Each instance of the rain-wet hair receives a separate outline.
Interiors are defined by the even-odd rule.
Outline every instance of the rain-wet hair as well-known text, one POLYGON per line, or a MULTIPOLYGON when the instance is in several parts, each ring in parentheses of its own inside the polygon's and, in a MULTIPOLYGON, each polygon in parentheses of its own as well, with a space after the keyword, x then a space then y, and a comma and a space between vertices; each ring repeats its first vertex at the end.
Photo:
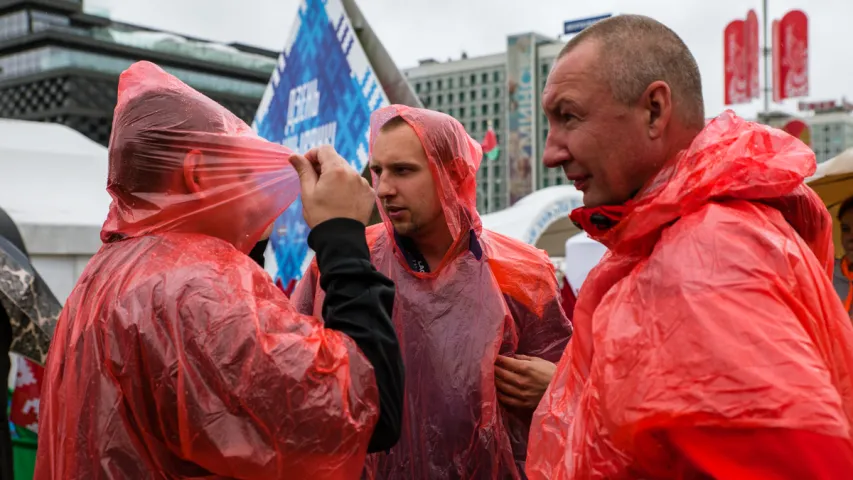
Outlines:
POLYGON ((672 30, 654 19, 639 15, 619 15, 591 25, 572 38, 563 48, 558 56, 558 60, 583 43, 592 40, 599 42, 600 48, 598 59, 603 68, 599 69, 600 80, 610 85, 614 99, 621 103, 632 105, 638 101, 652 82, 661 81, 667 83, 671 89, 674 112, 688 126, 701 129, 705 126, 704 105, 700 72, 696 60, 682 39, 672 30))

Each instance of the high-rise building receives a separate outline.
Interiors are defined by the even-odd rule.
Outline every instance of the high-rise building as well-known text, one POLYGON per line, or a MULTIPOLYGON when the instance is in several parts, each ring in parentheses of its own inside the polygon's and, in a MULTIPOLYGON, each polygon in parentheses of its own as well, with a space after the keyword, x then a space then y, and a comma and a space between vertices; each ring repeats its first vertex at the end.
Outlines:
POLYGON ((804 101, 799 103, 798 108, 801 113, 797 115, 778 111, 759 115, 758 121, 774 127, 788 131, 788 126, 794 123, 804 122, 809 128, 804 138, 810 145, 815 154, 817 163, 822 163, 831 159, 848 149, 853 148, 853 104, 844 99, 840 100, 804 101))
POLYGON ((853 148, 853 116, 846 112, 834 112, 830 113, 817 114, 807 119, 811 132, 811 146, 815 153, 818 164, 833 158, 849 148, 853 148))
POLYGON ((508 36, 506 52, 491 55, 440 62, 431 59, 422 61, 419 66, 405 70, 404 73, 425 107, 446 113, 459 120, 473 138, 482 141, 490 125, 495 130, 501 154, 494 160, 484 158, 477 177, 478 209, 482 214, 505 209, 524 196, 540 188, 568 183, 561 171, 544 169, 541 161, 548 125, 540 107, 542 93, 548 73, 563 44, 556 40, 533 33, 508 36))
POLYGON ((104 145, 108 143, 116 97, 119 74, 137 60, 148 60, 156 63, 183 81, 217 101, 245 121, 251 122, 277 60, 278 53, 237 44, 225 45, 113 21, 83 12, 81 0, 0 0, 0 117, 53 122, 67 125, 104 145))

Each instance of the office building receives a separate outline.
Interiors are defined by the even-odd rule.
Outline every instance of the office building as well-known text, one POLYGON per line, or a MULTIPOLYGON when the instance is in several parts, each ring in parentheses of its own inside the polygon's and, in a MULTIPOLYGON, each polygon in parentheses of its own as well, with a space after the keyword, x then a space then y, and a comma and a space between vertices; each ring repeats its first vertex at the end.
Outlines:
POLYGON ((806 119, 811 131, 811 146, 815 153, 818 164, 833 158, 849 148, 853 148, 853 117, 849 112, 838 111, 836 112, 817 114, 806 119))
POLYGON ((481 142, 491 124, 496 133, 501 154, 494 161, 484 158, 478 173, 478 210, 483 214, 507 208, 534 190, 567 183, 561 171, 544 169, 541 162, 548 125, 540 107, 542 91, 549 71, 562 46, 559 41, 533 33, 508 36, 506 52, 491 55, 438 62, 432 59, 421 61, 419 66, 403 70, 405 75, 425 107, 447 113, 461 122, 473 138, 481 142))
POLYGON ((60 123, 71 127, 103 145, 108 143, 116 97, 119 74, 135 61, 148 60, 156 63, 183 81, 217 101, 245 121, 251 122, 277 60, 278 53, 237 44, 225 45, 113 21, 83 12, 82 0, 0 0, 0 117, 60 123))

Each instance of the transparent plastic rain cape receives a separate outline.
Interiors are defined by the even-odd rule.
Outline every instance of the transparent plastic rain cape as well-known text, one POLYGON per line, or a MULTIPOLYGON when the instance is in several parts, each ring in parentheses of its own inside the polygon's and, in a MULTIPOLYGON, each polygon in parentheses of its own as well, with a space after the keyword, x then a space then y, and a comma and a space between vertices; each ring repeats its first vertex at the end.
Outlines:
MULTIPOLYGON (((455 119, 438 112, 395 105, 376 111, 371 118, 371 149, 383 124, 400 115, 421 139, 454 243, 438 268, 432 273, 413 272, 395 240, 394 227, 382 208, 383 223, 367 229, 373 265, 396 282, 394 321, 401 343, 406 371, 406 400, 401 442, 387 454, 370 455, 366 477, 381 479, 492 479, 521 478, 531 412, 512 411, 499 405, 494 384, 494 363, 497 355, 525 354, 556 362, 570 337, 571 327, 562 310, 553 266, 544 252, 484 229, 476 209, 476 173, 482 157, 482 149, 455 119)), ((314 263, 293 294, 293 303, 302 313, 321 311, 323 297, 314 263)))
POLYGON ((260 139, 230 112, 150 63, 137 63, 121 76, 110 149, 108 189, 114 200, 102 232, 103 248, 91 259, 62 312, 49 356, 42 402, 36 478, 260 478, 358 479, 379 409, 373 370, 350 338, 324 328, 320 319, 298 314, 264 271, 246 255, 264 231, 299 193, 298 178, 288 161, 291 151, 260 139))

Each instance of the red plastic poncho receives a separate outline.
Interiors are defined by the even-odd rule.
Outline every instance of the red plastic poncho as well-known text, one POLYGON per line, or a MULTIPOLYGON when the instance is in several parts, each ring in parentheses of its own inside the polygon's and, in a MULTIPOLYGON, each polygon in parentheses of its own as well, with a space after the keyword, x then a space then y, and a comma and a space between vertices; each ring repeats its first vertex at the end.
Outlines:
MULTIPOLYGON (((401 343, 407 378, 403 428, 400 443, 387 454, 378 454, 368 459, 367 477, 399 480, 472 478, 483 479, 521 478, 531 412, 510 411, 499 405, 494 384, 494 365, 497 355, 524 354, 557 362, 571 334, 571 327, 562 310, 553 266, 545 253, 527 245, 483 229, 476 208, 476 172, 482 156, 481 148, 455 119, 437 112, 393 105, 374 113, 371 123, 372 143, 382 126, 393 117, 402 116, 420 138, 426 152, 451 234, 455 241, 441 265, 432 273, 414 272, 395 243, 393 225, 382 211, 384 223, 367 229, 373 265, 396 282, 396 294, 393 318, 401 343), (452 162, 438 160, 452 156, 452 162)), ((292 301, 301 312, 320 314, 323 297, 314 263, 295 291, 292 301)))
POLYGON ((102 235, 105 244, 89 263, 63 309, 50 350, 41 402, 41 426, 35 479, 146 478, 279 478, 358 479, 378 412, 378 397, 371 367, 349 337, 324 329, 321 320, 298 314, 266 273, 246 255, 264 230, 298 195, 298 178, 288 162, 289 150, 256 137, 248 127, 225 109, 149 63, 137 63, 121 76, 110 148, 109 191, 114 199, 102 235))
POLYGON ((824 439, 830 459, 849 454, 853 405, 853 328, 829 282, 832 265, 831 220, 821 201, 802 181, 815 170, 814 155, 803 143, 780 131, 743 121, 729 111, 708 125, 687 150, 663 170, 614 228, 599 238, 611 250, 585 281, 573 317, 576 333, 535 415, 531 432, 527 472, 531 479, 612 478, 698 478, 698 471, 713 478, 818 478, 820 468, 802 447, 824 439))

